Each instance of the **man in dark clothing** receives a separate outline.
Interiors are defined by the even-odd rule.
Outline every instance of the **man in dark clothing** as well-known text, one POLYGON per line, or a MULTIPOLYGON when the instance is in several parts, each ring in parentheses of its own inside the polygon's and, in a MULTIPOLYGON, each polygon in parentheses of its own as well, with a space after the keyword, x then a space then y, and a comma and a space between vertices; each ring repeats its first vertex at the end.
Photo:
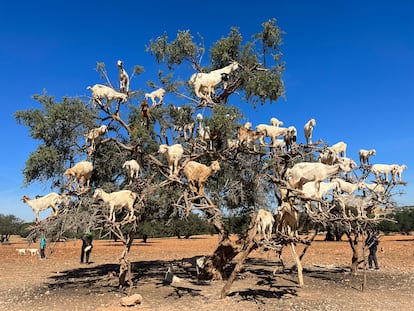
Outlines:
POLYGON ((377 259, 376 254, 379 242, 379 241, 375 233, 373 233, 369 232, 365 244, 369 249, 368 264, 369 268, 367 269, 372 270, 373 270, 373 264, 372 266, 373 262, 376 270, 379 270, 378 262, 377 259))
POLYGON ((90 232, 86 232, 82 237, 82 245, 80 261, 81 265, 84 261, 84 257, 86 260, 86 264, 89 264, 89 260, 90 254, 92 250, 92 233, 90 232))

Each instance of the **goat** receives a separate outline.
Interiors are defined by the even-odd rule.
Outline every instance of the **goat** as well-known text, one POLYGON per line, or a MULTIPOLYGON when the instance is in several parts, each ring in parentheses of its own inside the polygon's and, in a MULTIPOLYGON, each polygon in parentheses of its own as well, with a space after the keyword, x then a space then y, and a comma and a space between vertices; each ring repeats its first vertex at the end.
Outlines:
POLYGON ((158 89, 150 93, 145 93, 145 99, 146 99, 150 98, 152 102, 152 107, 155 107, 162 104, 163 102, 163 97, 165 94, 166 93, 165 89, 161 88, 158 89), (158 103, 156 102, 156 98, 160 99, 159 100, 158 103))
POLYGON ((69 185, 68 186, 71 190, 73 182, 72 179, 73 176, 76 182, 77 182, 77 187, 76 185, 75 191, 78 191, 80 186, 80 190, 83 191, 85 188, 85 183, 87 188, 89 188, 90 184, 90 180, 92 176, 93 170, 93 165, 91 162, 87 161, 80 161, 71 168, 68 168, 64 173, 64 174, 67 179, 69 185))
POLYGON ((282 202, 281 206, 277 209, 276 214, 276 230, 284 234, 291 236, 298 236, 297 229, 299 222, 299 213, 297 208, 292 204, 288 202, 282 202))
POLYGON ((263 139, 266 136, 271 138, 272 146, 277 138, 277 137, 286 135, 288 130, 287 128, 279 127, 274 126, 265 124, 260 124, 256 126, 256 132, 260 135, 259 138, 260 143, 264 146, 266 145, 263 139))
POLYGON ((297 137, 297 131, 296 127, 292 126, 290 126, 287 128, 287 132, 285 136, 284 137, 285 144, 286 146, 286 150, 291 150, 293 145, 297 144, 296 143, 297 137))
POLYGON ((109 221, 115 221, 116 217, 115 212, 124 209, 128 210, 128 215, 125 216, 124 220, 134 220, 134 203, 136 199, 137 194, 129 190, 122 190, 110 193, 106 193, 103 189, 99 188, 94 191, 93 197, 96 201, 100 199, 106 203, 110 207, 109 216, 109 221))
POLYGON ((339 156, 346 157, 346 152, 347 144, 344 142, 342 141, 335 144, 330 147, 329 148, 336 153, 339 158, 339 156))
POLYGON ((320 152, 319 156, 318 161, 324 164, 331 165, 333 165, 338 162, 338 158, 337 154, 330 148, 328 147, 326 148, 320 152))
POLYGON ((58 215, 59 209, 57 205, 58 204, 62 204, 63 202, 63 197, 55 192, 52 192, 44 196, 35 199, 31 199, 26 195, 23 196, 22 199, 23 202, 29 205, 34 212, 35 213, 36 221, 37 225, 40 222, 39 217, 39 212, 45 210, 49 208, 52 208, 53 212, 53 217, 57 217, 58 215))
POLYGON ((245 145, 248 147, 253 146, 254 151, 256 151, 256 147, 255 142, 260 136, 261 135, 256 132, 257 131, 251 130, 251 124, 252 123, 248 122, 242 127, 238 128, 238 134, 239 146, 243 146, 245 145))
POLYGON ((95 140, 102 135, 107 131, 107 126, 105 125, 101 125, 100 127, 89 130, 85 135, 85 145, 88 146, 88 143, 91 142, 91 151, 94 152, 95 150, 95 140))
POLYGON ((208 73, 195 73, 190 77, 189 84, 194 90, 197 97, 204 99, 209 102, 211 101, 211 94, 214 94, 214 90, 215 86, 223 80, 223 73, 228 75, 232 72, 238 69, 239 65, 237 62, 233 62, 227 66, 220 69, 214 70, 208 73), (202 94, 202 90, 206 90, 206 93, 202 94))
POLYGON ((167 159, 167 160, 169 167, 169 177, 178 173, 178 168, 179 162, 183 156, 184 152, 184 150, 181 144, 175 144, 171 146, 169 146, 165 144, 161 144, 159 147, 158 153, 163 154, 164 154, 167 159))
POLYGON ((385 194, 385 187, 380 183, 370 183, 372 184, 366 183, 362 183, 362 186, 367 189, 377 194, 385 194))
POLYGON ((319 192, 315 191, 317 190, 316 182, 309 182, 304 184, 302 188, 303 193, 307 196, 307 197, 312 198, 322 199, 328 195, 331 190, 334 190, 338 192, 340 188, 340 186, 338 182, 334 180, 333 180, 329 182, 321 182, 319 186, 319 192))
POLYGON ((22 248, 17 248, 16 250, 18 255, 23 256, 21 255, 26 255, 26 249, 22 248))
POLYGON ((336 178, 332 179, 332 182, 337 182, 339 185, 339 193, 346 193, 351 194, 354 192, 363 188, 363 183, 357 182, 359 183, 352 183, 348 182, 341 178, 336 178))
POLYGON ((319 193, 320 189, 320 182, 324 180, 325 178, 329 178, 340 172, 342 169, 342 164, 330 165, 326 165, 322 163, 316 162, 302 162, 295 164, 292 168, 288 168, 285 175, 287 179, 288 184, 293 188, 297 189, 302 190, 303 185, 308 182, 314 181, 316 186, 316 193, 319 193))
POLYGON ((394 164, 389 165, 387 164, 374 164, 373 166, 372 164, 371 171, 375 175, 378 182, 380 179, 380 175, 383 174, 385 178, 385 181, 388 182, 388 174, 394 172, 392 171, 396 169, 395 168, 394 164))
POLYGON ((141 103, 141 120, 143 126, 144 124, 147 130, 149 128, 150 118, 150 108, 146 99, 143 99, 141 103))
POLYGON ((257 234, 262 235, 263 235, 264 239, 267 240, 267 241, 271 239, 273 225, 275 221, 273 216, 271 212, 268 211, 263 209, 259 209, 257 213, 256 220, 255 222, 257 227, 257 234))
POLYGON ((212 143, 212 139, 209 126, 204 126, 203 121, 203 117, 201 113, 197 114, 198 126, 198 134, 203 141, 207 144, 208 144, 209 149, 212 150, 213 148, 212 143))
MULTIPOLYGON (((103 106, 102 99, 106 99, 106 104, 109 108, 110 106, 110 102, 114 100, 118 100, 119 103, 123 103, 127 101, 128 99, 128 95, 123 93, 118 92, 113 89, 110 87, 104 85, 98 84, 93 85, 95 86, 88 86, 87 89, 92 91, 92 97, 94 101, 94 103, 96 102, 101 106, 103 106)), ((96 107, 96 105, 93 106, 96 107)))
POLYGON ((121 60, 117 60, 117 65, 119 69, 120 90, 120 92, 128 94, 129 92, 129 77, 126 71, 123 67, 123 63, 121 60))
POLYGON ((283 125, 284 123, 276 118, 272 117, 270 120, 270 124, 273 126, 274 126, 278 127, 283 125))
POLYGON ((38 255, 39 254, 39 250, 36 248, 28 248, 27 250, 30 254, 32 256, 38 255))
POLYGON ((201 195, 205 195, 204 186, 209 176, 216 172, 220 170, 220 166, 218 161, 213 161, 210 166, 206 166, 206 165, 199 163, 195 161, 189 161, 184 167, 183 171, 186 178, 189 186, 192 191, 196 192, 201 195))
POLYGON ((126 169, 127 170, 128 184, 131 185, 133 180, 134 179, 138 179, 139 177, 140 169, 141 169, 139 164, 136 160, 132 159, 132 160, 125 161, 122 167, 126 169))
POLYGON ((376 150, 374 149, 367 150, 363 149, 360 149, 359 152, 359 156, 360 164, 369 164, 369 157, 376 155, 376 150))
POLYGON ((394 165, 393 169, 391 173, 392 173, 393 181, 396 182, 397 182, 397 176, 399 180, 401 183, 402 179, 402 173, 406 168, 407 170, 407 165, 403 164, 404 165, 400 165, 394 164, 394 165))
POLYGON ((306 144, 312 144, 312 139, 313 129, 316 124, 316 123, 315 119, 312 118, 305 124, 304 129, 304 133, 306 141, 306 144))

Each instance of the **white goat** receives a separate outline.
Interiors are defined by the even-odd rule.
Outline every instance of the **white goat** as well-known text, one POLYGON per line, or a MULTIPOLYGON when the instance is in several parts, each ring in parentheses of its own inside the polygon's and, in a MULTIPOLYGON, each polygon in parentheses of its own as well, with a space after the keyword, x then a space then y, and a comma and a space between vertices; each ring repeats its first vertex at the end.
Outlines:
POLYGON ((203 141, 207 144, 210 150, 213 150, 212 139, 209 126, 204 126, 203 121, 203 117, 201 113, 197 114, 198 126, 198 134, 203 141))
POLYGON ((103 189, 99 188, 95 190, 93 197, 96 201, 100 199, 104 201, 110 207, 109 218, 110 221, 115 221, 116 217, 115 212, 124 209, 128 210, 128 215, 125 216, 124 220, 134 220, 134 203, 136 199, 137 194, 129 190, 122 190, 110 193, 106 193, 103 189))
POLYGON ((312 118, 305 124, 304 129, 304 133, 306 141, 306 144, 312 144, 312 139, 313 129, 316 124, 316 123, 315 119, 312 118))
POLYGON ((67 178, 68 186, 69 189, 72 189, 73 179, 72 181, 73 177, 75 182, 76 180, 77 185, 75 189, 75 191, 79 190, 79 187, 82 192, 85 188, 85 184, 89 189, 90 184, 90 180, 92 176, 93 170, 93 165, 91 162, 87 161, 80 161, 71 168, 68 168, 64 173, 65 177, 67 178))
POLYGON ((334 190, 338 192, 340 188, 339 184, 334 179, 333 181, 327 182, 321 182, 319 186, 319 193, 315 190, 317 189, 316 182, 309 182, 304 184, 302 188, 303 193, 308 197, 311 198, 323 199, 324 198, 328 195, 331 190, 334 190))
POLYGON ((342 165, 342 169, 346 176, 347 175, 357 166, 355 161, 349 158, 344 157, 340 157, 335 163, 335 164, 338 163, 342 165))
POLYGON ((359 153, 360 164, 369 164, 369 157, 376 155, 376 150, 374 149, 367 150, 363 149, 361 149, 360 148, 359 153))
POLYGON ((324 179, 329 178, 335 175, 341 171, 343 167, 339 164, 333 165, 326 165, 322 163, 316 162, 302 162, 295 164, 292 168, 288 168, 285 175, 289 185, 293 188, 301 190, 304 184, 313 181, 315 182, 315 190, 318 194, 320 190, 320 184, 324 179))
POLYGON ((179 162, 183 156, 184 152, 184 150, 181 144, 175 144, 171 146, 169 146, 165 144, 161 144, 159 147, 158 153, 163 154, 164 154, 167 159, 167 160, 169 167, 169 174, 171 177, 174 173, 174 175, 178 173, 179 163, 179 162))
POLYGON ((152 107, 154 107, 162 104, 163 102, 163 98, 166 92, 165 89, 161 88, 158 89, 150 93, 145 93, 145 97, 146 99, 150 98, 152 102, 152 107), (156 102, 156 98, 160 99, 159 100, 158 103, 156 102))
POLYGON ((89 130, 85 135, 85 145, 88 146, 89 141, 91 144, 91 151, 94 152, 95 150, 95 140, 102 135, 107 132, 107 126, 105 125, 101 125, 100 127, 89 130))
POLYGON ((128 94, 129 90, 129 84, 130 82, 129 77, 126 71, 123 67, 123 63, 121 60, 117 60, 117 65, 119 69, 120 90, 120 92, 128 94))
POLYGON ((341 190, 337 191, 341 193, 346 193, 351 194, 358 190, 360 190, 362 189, 364 184, 359 182, 358 183, 354 183, 348 182, 341 178, 336 178, 332 179, 332 182, 337 182, 339 185, 339 189, 341 190))
POLYGON ((337 155, 339 158, 339 156, 346 157, 346 152, 347 144, 345 142, 341 141, 335 144, 330 147, 329 148, 334 151, 337 155))
POLYGON ((18 255, 20 256, 25 255, 26 255, 26 249, 22 248, 17 248, 16 250, 18 255))
POLYGON ((256 132, 260 135, 259 138, 260 143, 265 146, 266 144, 263 139, 265 136, 271 138, 272 146, 277 138, 277 137, 284 136, 287 134, 288 130, 287 128, 274 126, 265 124, 260 124, 256 126, 256 132))
POLYGON ((32 256, 38 255, 39 254, 39 250, 36 248, 28 248, 27 250, 30 254, 32 256))
POLYGON ((320 152, 318 160, 322 163, 325 164, 329 165, 333 165, 338 162, 338 157, 336 153, 330 148, 326 148, 320 152))
POLYGON ((30 199, 29 197, 25 195, 22 197, 22 201, 30 206, 33 211, 34 211, 36 219, 36 223, 40 223, 39 216, 39 212, 45 210, 49 208, 52 208, 53 212, 53 217, 57 217, 58 215, 59 209, 57 205, 58 204, 62 204, 63 202, 63 197, 55 192, 52 192, 44 196, 34 199, 30 199))
POLYGON ((199 163, 195 161, 189 161, 184 167, 183 171, 186 178, 189 186, 192 191, 196 192, 201 195, 205 194, 204 188, 204 184, 205 184, 209 176, 216 172, 220 170, 220 166, 218 161, 213 161, 209 167, 203 164, 199 163))
POLYGON ((271 239, 272 231, 273 226, 275 221, 273 216, 271 212, 268 211, 263 209, 259 209, 257 213, 256 220, 255 222, 257 227, 257 234, 262 235, 263 235, 264 239, 268 241, 269 240, 271 239))
POLYGON ((270 120, 270 124, 273 126, 274 126, 278 127, 283 125, 284 123, 276 118, 274 117, 273 116, 270 120))
POLYGON ((393 172, 394 169, 395 171, 395 165, 393 164, 387 165, 389 164, 374 164, 373 166, 372 164, 371 171, 374 175, 375 174, 377 181, 380 181, 380 175, 383 174, 385 178, 385 181, 389 182, 388 181, 388 174, 393 172))
MULTIPOLYGON (((110 106, 110 102, 114 100, 118 100, 121 103, 126 102, 128 99, 128 95, 126 94, 115 91, 113 88, 103 85, 99 84, 95 84, 93 87, 89 86, 88 85, 87 89, 92 91, 92 97, 94 101, 94 104, 96 101, 99 105, 103 106, 102 99, 106 99, 106 104, 109 108, 110 106)), ((95 103, 93 107, 96 107, 95 103)))
POLYGON ((133 180, 139 178, 140 171, 141 169, 139 164, 136 160, 132 159, 133 160, 129 160, 125 161, 122 167, 126 169, 127 171, 127 175, 129 183, 129 185, 131 185, 133 180))
POLYGON ((211 95, 214 94, 214 89, 216 85, 220 83, 223 79, 223 74, 229 75, 229 74, 238 69, 239 65, 237 62, 232 62, 231 64, 225 67, 220 69, 214 70, 208 73, 195 73, 190 77, 189 84, 194 90, 197 97, 207 100, 209 103, 211 100, 211 95), (203 94, 202 90, 206 90, 206 93, 203 94))
POLYGON ((393 181, 396 182, 397 182, 397 176, 400 182, 401 180, 402 182, 402 173, 406 168, 407 170, 407 165, 403 164, 404 165, 400 165, 394 164, 394 166, 392 172, 393 181))

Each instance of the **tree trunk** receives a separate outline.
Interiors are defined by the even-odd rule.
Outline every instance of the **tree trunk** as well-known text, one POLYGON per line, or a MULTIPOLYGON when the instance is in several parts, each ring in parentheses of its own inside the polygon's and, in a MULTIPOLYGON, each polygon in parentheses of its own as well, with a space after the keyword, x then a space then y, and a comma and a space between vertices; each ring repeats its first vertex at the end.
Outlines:
POLYGON ((135 230, 131 230, 128 235, 126 240, 124 244, 124 250, 120 259, 119 285, 120 287, 124 287, 127 282, 129 285, 129 293, 132 289, 133 284, 132 280, 131 263, 128 257, 130 249, 132 245, 135 235, 135 230))

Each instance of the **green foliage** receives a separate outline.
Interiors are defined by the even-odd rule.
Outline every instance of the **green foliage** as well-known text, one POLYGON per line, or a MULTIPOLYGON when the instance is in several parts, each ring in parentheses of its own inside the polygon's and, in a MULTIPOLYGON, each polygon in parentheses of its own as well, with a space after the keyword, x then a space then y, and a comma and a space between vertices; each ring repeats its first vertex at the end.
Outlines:
POLYGON ((414 230, 414 207, 406 207, 401 209, 401 210, 386 217, 390 219, 395 221, 389 221, 385 220, 380 222, 379 227, 380 230, 386 233, 394 232, 398 232, 408 234, 414 230))
POLYGON ((2 243, 9 240, 10 235, 20 235, 24 226, 24 222, 20 219, 13 215, 8 215, 0 214, 0 239, 2 243))
POLYGON ((96 112, 87 107, 87 105, 79 99, 75 99, 63 98, 63 102, 55 102, 54 97, 45 95, 35 95, 32 97, 41 104, 42 109, 29 109, 25 111, 16 111, 15 116, 18 123, 25 125, 29 128, 31 137, 40 141, 37 150, 32 153, 26 162, 25 168, 23 172, 25 186, 37 180, 43 182, 52 180, 52 186, 60 186, 62 183, 62 176, 64 171, 69 165, 74 163, 76 158, 84 154, 79 145, 84 143, 84 135, 87 130, 96 126, 96 112))

